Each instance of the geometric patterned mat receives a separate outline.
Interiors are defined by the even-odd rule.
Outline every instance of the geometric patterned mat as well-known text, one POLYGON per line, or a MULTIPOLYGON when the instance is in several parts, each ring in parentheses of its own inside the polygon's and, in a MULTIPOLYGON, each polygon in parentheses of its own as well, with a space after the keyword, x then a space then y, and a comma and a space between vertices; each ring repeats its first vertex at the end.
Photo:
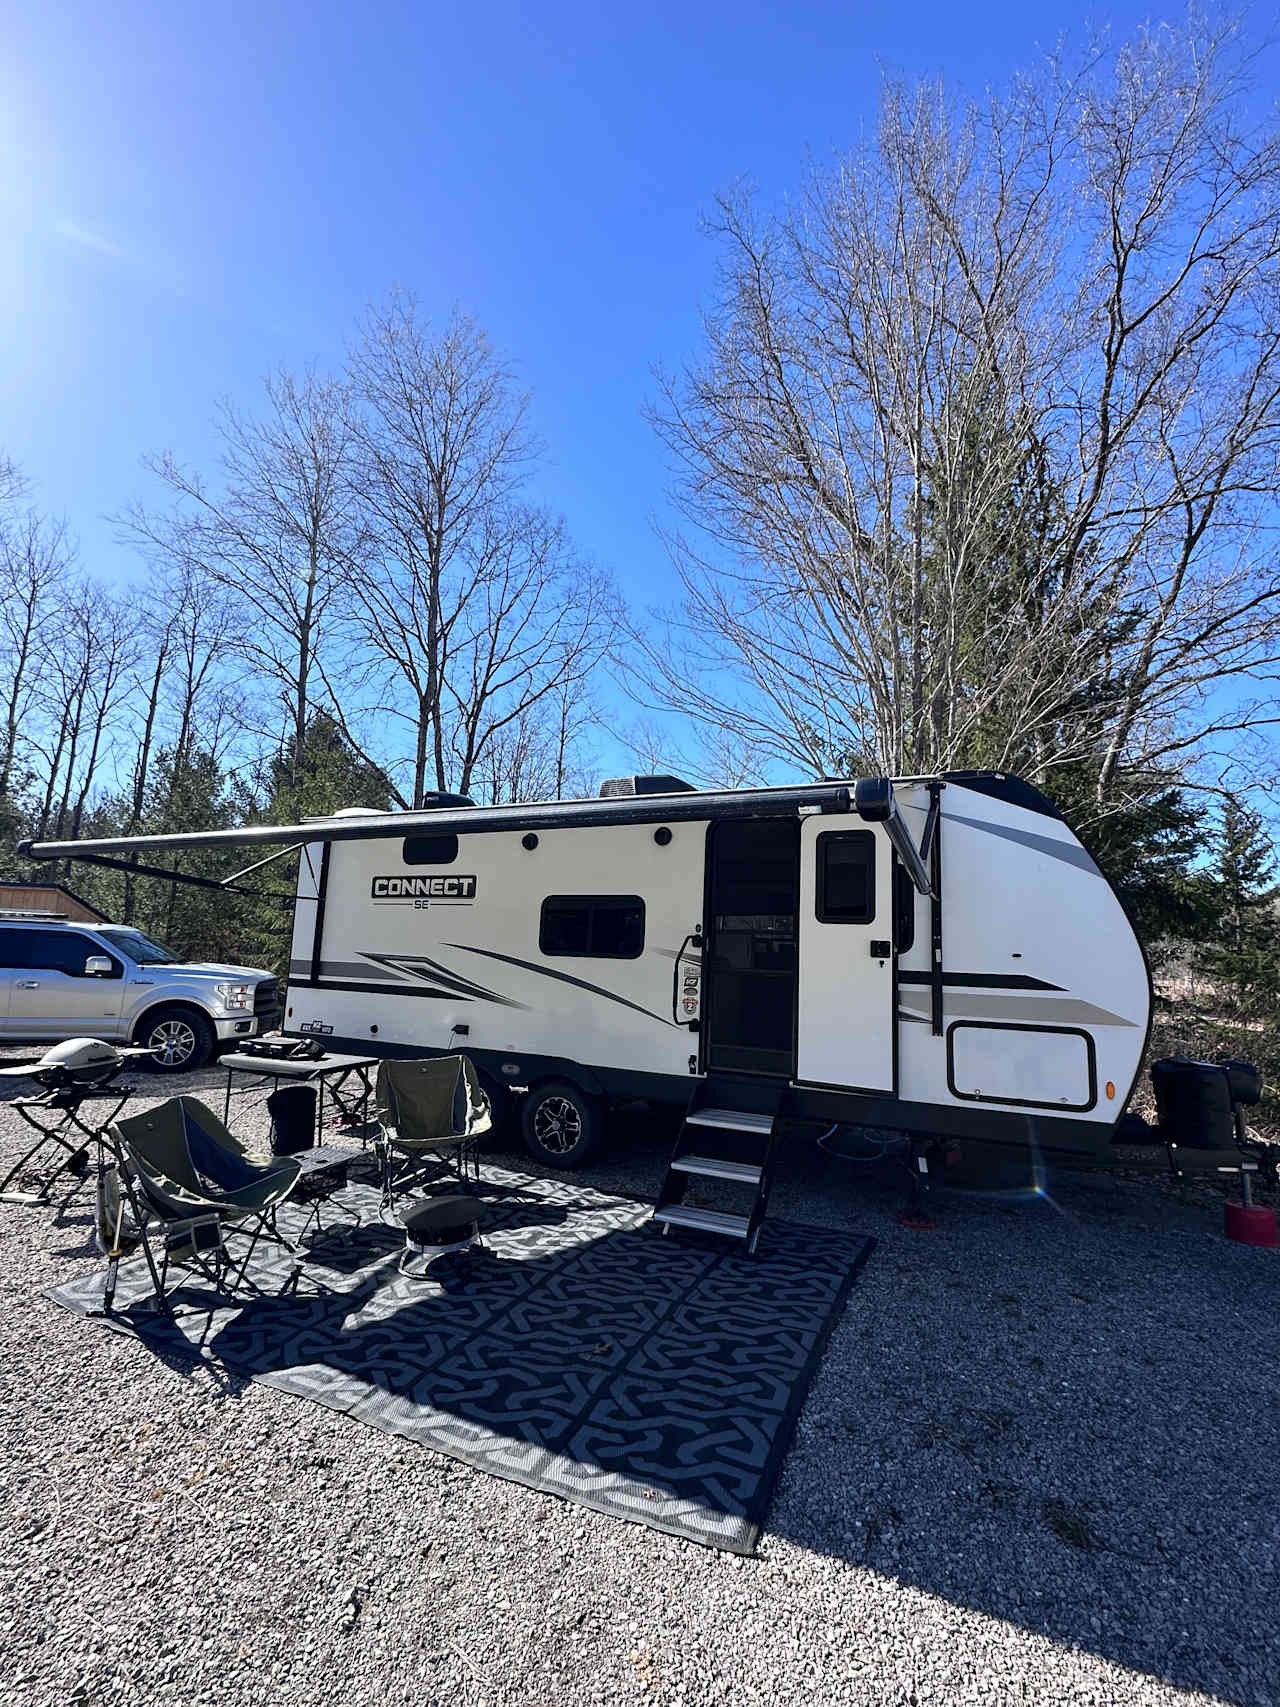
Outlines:
MULTIPOLYGON (((102 1316, 103 1274, 85 1276, 48 1294, 60 1306, 138 1337, 167 1356, 198 1360, 338 1411, 497 1475, 624 1519, 729 1551, 751 1554, 813 1373, 872 1240, 837 1231, 768 1220, 751 1261, 723 1242, 659 1236, 644 1226, 650 1206, 557 1180, 534 1179, 486 1164, 479 1194, 486 1199, 485 1243, 463 1285, 450 1291, 434 1280, 397 1275, 402 1234, 379 1220, 377 1189, 352 1182, 332 1199, 362 1214, 363 1227, 328 1212, 321 1232, 302 1244, 306 1259, 296 1295, 275 1296, 289 1269, 277 1246, 259 1246, 249 1273, 266 1295, 219 1298, 198 1276, 172 1294, 176 1323, 157 1310, 142 1259, 122 1264, 112 1318, 102 1316)), ((280 1216, 287 1231, 299 1228, 304 1212, 289 1204, 280 1216)))

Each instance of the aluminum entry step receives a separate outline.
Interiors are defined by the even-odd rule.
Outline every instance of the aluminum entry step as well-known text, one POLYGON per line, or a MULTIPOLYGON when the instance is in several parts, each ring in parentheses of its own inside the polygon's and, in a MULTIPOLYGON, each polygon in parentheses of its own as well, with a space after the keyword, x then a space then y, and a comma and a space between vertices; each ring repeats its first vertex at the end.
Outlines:
POLYGON ((653 1222, 732 1236, 746 1239, 750 1224, 749 1216, 676 1204, 671 1204, 655 1209, 652 1216, 653 1222))
POLYGON ((774 1116, 765 1114, 711 1107, 696 1110, 686 1116, 686 1125, 701 1126, 747 1132, 767 1136, 772 1132, 774 1116))
POLYGON ((760 1183, 763 1171, 761 1167, 719 1158, 690 1154, 675 1158, 670 1165, 672 1171, 727 1180, 754 1186, 760 1183))

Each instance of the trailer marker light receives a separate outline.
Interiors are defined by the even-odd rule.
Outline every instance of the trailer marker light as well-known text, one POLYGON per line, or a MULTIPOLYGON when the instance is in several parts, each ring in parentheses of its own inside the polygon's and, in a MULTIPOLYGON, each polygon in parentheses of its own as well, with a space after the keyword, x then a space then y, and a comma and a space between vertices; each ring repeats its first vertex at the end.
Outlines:
POLYGON ((1106 1095, 1108 1099, 1114 1099, 1115 1095, 1115 1086, 1113 1082, 1107 1081, 1105 1088, 1106 1095))

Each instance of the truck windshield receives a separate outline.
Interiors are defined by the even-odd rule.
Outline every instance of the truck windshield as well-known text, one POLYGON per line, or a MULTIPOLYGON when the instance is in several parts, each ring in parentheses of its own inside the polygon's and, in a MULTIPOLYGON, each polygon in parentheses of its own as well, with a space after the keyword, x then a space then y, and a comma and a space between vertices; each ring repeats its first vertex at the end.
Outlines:
POLYGON ((130 929, 112 928, 101 933, 139 965, 151 965, 177 962, 178 956, 165 947, 151 940, 140 932, 130 929))

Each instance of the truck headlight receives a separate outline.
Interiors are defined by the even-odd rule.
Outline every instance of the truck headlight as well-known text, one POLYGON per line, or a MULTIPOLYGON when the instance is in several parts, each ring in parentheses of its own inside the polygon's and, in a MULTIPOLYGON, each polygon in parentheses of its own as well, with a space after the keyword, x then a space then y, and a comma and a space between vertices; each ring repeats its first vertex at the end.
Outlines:
POLYGON ((252 1009, 254 997, 253 986, 249 984, 228 982, 219 984, 214 987, 214 993, 224 1007, 230 1010, 252 1009))

